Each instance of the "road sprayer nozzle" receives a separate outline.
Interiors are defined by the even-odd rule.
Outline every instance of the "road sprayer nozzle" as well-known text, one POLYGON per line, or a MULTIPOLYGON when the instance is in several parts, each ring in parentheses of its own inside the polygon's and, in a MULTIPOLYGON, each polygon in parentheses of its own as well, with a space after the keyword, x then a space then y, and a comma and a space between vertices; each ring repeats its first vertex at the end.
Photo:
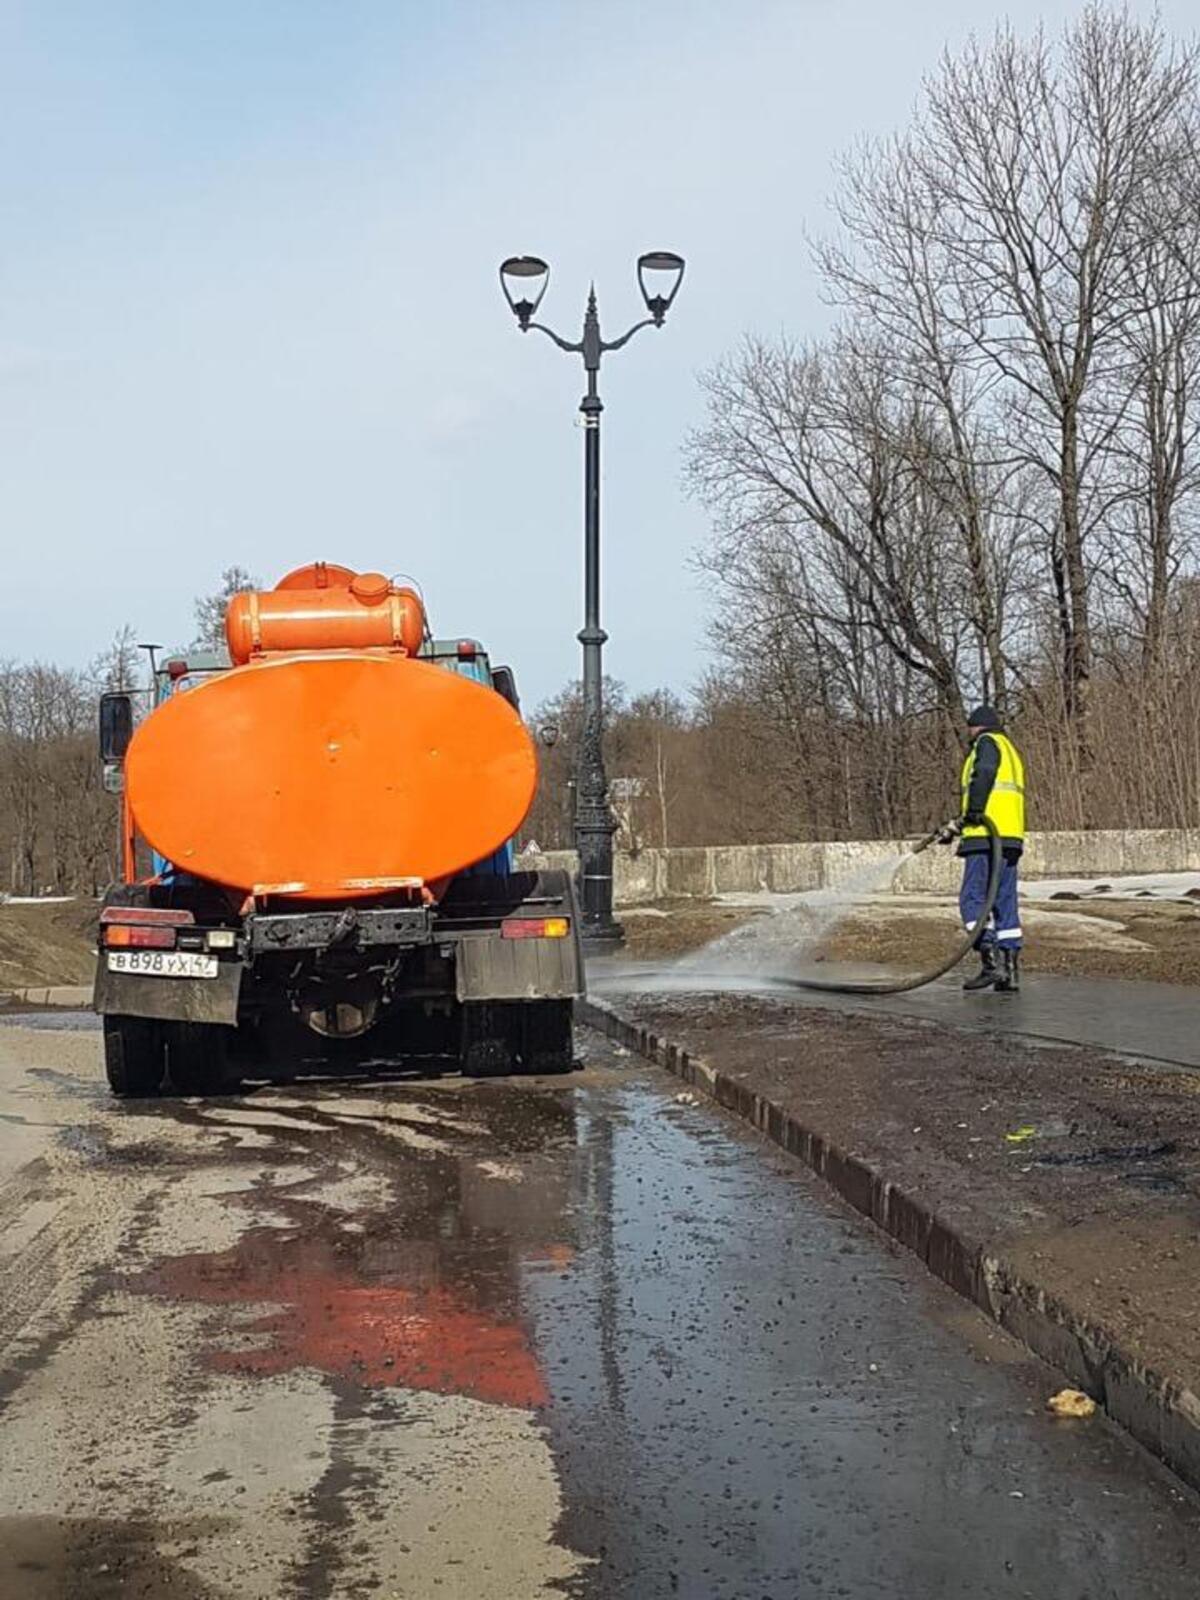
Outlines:
POLYGON ((956 816, 932 831, 921 839, 913 846, 912 854, 919 854, 935 844, 947 845, 953 843, 961 834, 963 824, 961 817, 956 816))

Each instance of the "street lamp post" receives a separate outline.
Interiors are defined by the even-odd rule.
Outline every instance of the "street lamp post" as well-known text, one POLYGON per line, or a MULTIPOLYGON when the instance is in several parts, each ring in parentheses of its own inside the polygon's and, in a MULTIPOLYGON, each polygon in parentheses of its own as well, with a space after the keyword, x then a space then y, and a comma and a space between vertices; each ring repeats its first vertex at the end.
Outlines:
POLYGON ((576 779, 574 824, 584 941, 592 952, 617 947, 624 934, 613 915, 613 835, 615 831, 603 758, 603 696, 602 649, 607 637, 600 623, 600 422, 602 410, 597 378, 603 354, 623 347, 642 327, 661 327, 682 282, 684 258, 669 251, 643 254, 637 262, 638 281, 648 314, 612 342, 602 338, 594 286, 589 291, 581 339, 570 342, 534 319, 549 282, 549 266, 540 257, 509 257, 500 267, 501 287, 523 333, 533 329, 547 335, 561 350, 582 356, 587 387, 580 404, 584 430, 584 626, 578 635, 583 656, 583 718, 576 779))

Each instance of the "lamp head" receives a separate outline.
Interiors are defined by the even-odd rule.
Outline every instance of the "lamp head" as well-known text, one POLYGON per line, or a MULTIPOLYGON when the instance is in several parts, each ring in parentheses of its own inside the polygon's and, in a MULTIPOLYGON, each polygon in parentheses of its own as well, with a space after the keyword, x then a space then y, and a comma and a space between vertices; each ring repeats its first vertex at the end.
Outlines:
POLYGON ((685 266, 683 256, 667 251, 651 251, 640 256, 637 263, 638 281, 645 304, 656 326, 661 326, 682 282, 685 266))
POLYGON ((526 255, 507 258, 501 265, 499 270, 502 289, 522 331, 526 331, 545 293, 549 277, 549 265, 539 257, 526 255))

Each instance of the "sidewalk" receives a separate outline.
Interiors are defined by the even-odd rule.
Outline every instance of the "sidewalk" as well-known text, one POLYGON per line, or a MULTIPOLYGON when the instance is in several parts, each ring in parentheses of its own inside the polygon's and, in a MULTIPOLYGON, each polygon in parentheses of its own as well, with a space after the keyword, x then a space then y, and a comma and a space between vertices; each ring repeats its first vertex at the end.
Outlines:
POLYGON ((807 996, 800 1003, 765 996, 623 993, 613 971, 601 1001, 586 1006, 587 1019, 693 1082, 812 1166, 852 1204, 925 1260, 931 1270, 1100 1400, 1115 1418, 1194 1485, 1200 1486, 1200 1072, 1200 994, 1175 987, 1039 979, 1019 1000, 989 995, 975 1011, 949 986, 886 1002, 807 996), (1106 1046, 1170 1059, 1136 1060, 1097 1049, 1106 1046), (1163 1012, 1169 995, 1179 1010, 1163 1012))
MULTIPOLYGON (((798 991, 787 1003, 871 1015, 901 1015, 993 1036, 1079 1044, 1114 1053, 1200 1069, 1200 990, 1168 983, 1038 975, 1024 976, 1020 996, 987 994, 965 997, 961 988, 964 966, 937 983, 908 994, 880 999, 798 991)), ((830 962, 812 970, 823 980, 837 978, 837 965, 830 962)))

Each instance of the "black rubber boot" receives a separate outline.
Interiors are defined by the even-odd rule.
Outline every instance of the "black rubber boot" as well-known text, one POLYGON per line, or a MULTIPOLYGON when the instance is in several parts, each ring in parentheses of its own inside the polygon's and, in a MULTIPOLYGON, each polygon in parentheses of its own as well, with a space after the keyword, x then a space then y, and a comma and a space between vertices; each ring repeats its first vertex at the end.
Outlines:
POLYGON ((1006 949, 1001 952, 1003 964, 1003 973, 995 984, 996 992, 1015 993, 1020 991, 1020 955, 1019 951, 1006 949))
POLYGON ((962 986, 964 991, 970 992, 983 990, 996 986, 1000 980, 1000 974, 996 964, 995 953, 991 947, 985 947, 980 951, 981 963, 981 970, 975 977, 965 980, 962 986))

